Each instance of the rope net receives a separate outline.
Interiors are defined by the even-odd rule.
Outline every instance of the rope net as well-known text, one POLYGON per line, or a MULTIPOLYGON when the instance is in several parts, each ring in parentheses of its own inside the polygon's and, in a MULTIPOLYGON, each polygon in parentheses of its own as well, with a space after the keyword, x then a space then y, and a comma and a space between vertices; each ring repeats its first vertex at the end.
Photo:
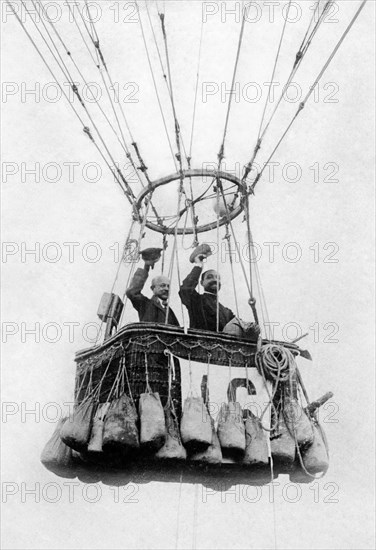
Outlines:
MULTIPOLYGON (((132 115, 132 105, 122 100, 117 82, 119 66, 114 66, 108 39, 101 36, 103 29, 87 0, 68 2, 63 8, 69 16, 69 28, 59 20, 52 19, 41 0, 20 0, 21 12, 7 0, 8 5, 71 108, 81 127, 129 203, 134 224, 126 240, 124 251, 128 250, 130 241, 138 243, 130 260, 125 253, 116 271, 112 290, 124 296, 135 269, 140 250, 149 246, 163 246, 163 271, 172 281, 166 316, 167 320, 172 293, 177 291, 185 272, 191 267, 186 260, 191 248, 208 241, 213 248, 213 263, 207 265, 225 272, 232 288, 231 307, 239 317, 252 318, 263 328, 268 325, 268 313, 254 250, 251 205, 249 199, 267 166, 286 137, 364 7, 366 0, 360 1, 353 15, 340 35, 333 37, 330 53, 286 128, 276 140, 269 135, 280 113, 285 107, 283 99, 294 78, 305 68, 311 74, 312 52, 324 35, 329 36, 324 24, 333 6, 333 0, 317 0, 313 10, 305 9, 302 25, 289 25, 291 5, 289 0, 274 38, 276 46, 271 64, 270 87, 261 108, 257 134, 250 159, 235 183, 218 176, 227 159, 238 120, 236 92, 237 83, 252 70, 252 59, 249 55, 253 37, 249 8, 245 2, 241 2, 238 20, 231 23, 232 49, 223 65, 230 83, 216 128, 222 123, 222 139, 217 154, 213 151, 210 176, 192 177, 191 168, 203 161, 200 152, 202 140, 198 123, 209 106, 198 103, 198 99, 208 66, 204 46, 210 43, 211 21, 205 23, 200 7, 188 5, 192 21, 197 20, 190 30, 195 39, 189 47, 191 63, 187 65, 187 56, 182 60, 183 45, 177 34, 174 4, 153 4, 137 1, 135 19, 138 24, 130 39, 138 41, 143 55, 140 80, 154 92, 154 112, 162 130, 144 148, 136 119, 132 115), (168 156, 163 154, 163 177, 172 168, 177 174, 165 185, 155 186, 155 156, 150 148, 150 143, 163 137, 168 156), (275 102, 271 101, 272 85, 288 65, 282 61, 284 55, 290 64, 286 80, 275 102), (99 98, 90 84, 93 73, 99 76, 104 92, 99 98), (181 86, 189 76, 189 105, 180 102, 181 86), (254 171, 255 161, 265 146, 271 147, 260 170, 254 171), (297 50, 289 53, 285 49, 287 40, 297 45, 297 50), (190 72, 182 81, 180 74, 184 63, 190 72), (240 224, 235 219, 241 214, 245 215, 240 224), (131 172, 131 178, 124 168, 125 161, 131 172), (188 137, 189 148, 185 147, 184 136, 188 137)), ((127 321, 130 305, 125 299, 126 309, 120 324, 127 321)), ((185 311, 181 308, 180 322, 186 327, 185 311)), ((124 59, 124 72, 134 66, 124 59)))

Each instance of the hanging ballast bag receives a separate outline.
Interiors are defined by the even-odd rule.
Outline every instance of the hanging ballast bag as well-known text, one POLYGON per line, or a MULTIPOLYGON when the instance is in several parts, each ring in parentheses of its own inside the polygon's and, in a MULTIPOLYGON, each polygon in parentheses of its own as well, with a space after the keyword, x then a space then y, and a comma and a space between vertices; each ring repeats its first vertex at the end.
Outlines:
POLYGON ((89 398, 78 406, 71 416, 69 416, 62 427, 60 435, 63 442, 70 447, 78 451, 82 451, 87 449, 87 445, 89 441, 91 431, 92 421, 94 410, 94 402, 93 398, 89 398))
POLYGON ((157 459, 168 460, 185 460, 187 456, 187 453, 182 443, 179 430, 179 423, 174 409, 172 405, 168 404, 165 408, 166 435, 166 439, 164 445, 155 455, 157 459))
POLYGON ((213 465, 222 463, 222 455, 220 443, 215 429, 214 420, 210 418, 212 434, 212 442, 205 450, 191 454, 189 458, 192 461, 204 464, 209 464, 213 465))
POLYGON ((189 452, 199 452, 205 450, 212 442, 212 433, 211 420, 206 405, 201 397, 194 397, 191 395, 185 399, 180 427, 183 444, 189 452))
POLYGON ((230 402, 228 403, 222 403, 218 419, 218 425, 217 432, 223 455, 226 456, 237 458, 244 453, 246 444, 245 435, 245 428, 243 418, 242 408, 238 402, 230 402))
POLYGON ((262 467, 269 464, 268 437, 262 426, 260 419, 249 410, 246 410, 247 414, 245 424, 246 445, 243 463, 247 465, 251 465, 255 467, 262 467))
POLYGON ((310 474, 325 473, 329 466, 329 462, 328 449, 325 434, 318 423, 314 422, 312 426, 313 428, 313 442, 302 454, 304 467, 310 474))
POLYGON ((102 452, 102 444, 103 434, 104 422, 102 418, 94 418, 92 427, 91 432, 90 438, 87 449, 88 452, 102 452))
POLYGON ((87 450, 89 452, 98 453, 102 452, 103 435, 104 427, 104 418, 109 405, 107 402, 103 404, 98 404, 97 410, 94 416, 91 431, 90 437, 87 450))
POLYGON ((103 436, 103 449, 105 452, 118 450, 130 452, 139 448, 139 437, 137 425, 138 415, 132 399, 124 393, 121 397, 113 401, 110 405, 105 418, 103 436))
POLYGON ((290 465, 294 462, 295 456, 295 440, 288 429, 282 412, 281 412, 278 419, 278 425, 272 437, 270 442, 272 458, 276 462, 282 465, 290 465))
POLYGON ((286 424, 291 434, 295 439, 300 448, 305 448, 312 444, 314 437, 312 424, 306 413, 296 399, 286 398, 283 412, 286 424))
POLYGON ((166 429, 164 411, 160 400, 159 393, 146 392, 140 395, 139 403, 140 429, 140 443, 143 449, 147 451, 157 451, 164 445, 166 438, 166 429))
POLYGON ((43 465, 50 469, 57 467, 66 468, 70 466, 72 462, 72 449, 63 442, 60 436, 61 429, 67 418, 65 417, 59 421, 55 430, 43 449, 40 459, 43 465))

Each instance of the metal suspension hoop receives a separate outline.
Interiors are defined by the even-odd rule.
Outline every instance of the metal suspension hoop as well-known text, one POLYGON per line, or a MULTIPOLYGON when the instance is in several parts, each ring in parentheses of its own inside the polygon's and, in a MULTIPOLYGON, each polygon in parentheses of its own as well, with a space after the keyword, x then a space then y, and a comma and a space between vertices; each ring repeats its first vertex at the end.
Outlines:
MULTIPOLYGON (((198 169, 191 169, 183 171, 183 176, 178 172, 153 181, 141 191, 136 200, 136 210, 141 211, 143 201, 151 196, 156 189, 169 183, 187 178, 196 178, 203 177, 212 178, 215 182, 219 179, 228 181, 238 187, 238 192, 241 198, 246 191, 245 186, 239 178, 233 174, 225 171, 198 169)), ((211 222, 193 227, 177 228, 177 235, 200 233, 212 230, 216 228, 218 223, 217 218, 211 222)), ((228 206, 228 212, 219 218, 219 226, 223 226, 231 220, 235 219, 244 209, 244 204, 242 199, 236 207, 228 206)), ((175 234, 175 228, 166 226, 161 223, 157 224, 150 221, 146 220, 145 226, 154 231, 165 234, 175 234)), ((189 207, 188 205, 179 212, 179 220, 187 211, 189 207)), ((198 203, 204 197, 198 197, 190 202, 194 204, 198 203)))

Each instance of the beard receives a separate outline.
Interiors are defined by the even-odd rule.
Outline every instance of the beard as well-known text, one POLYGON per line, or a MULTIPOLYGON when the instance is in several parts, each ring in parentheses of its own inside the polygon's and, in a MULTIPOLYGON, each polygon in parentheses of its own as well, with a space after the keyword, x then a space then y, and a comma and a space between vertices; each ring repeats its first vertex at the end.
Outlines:
POLYGON ((212 283, 207 286, 207 292, 214 294, 217 294, 218 290, 218 287, 216 283, 212 283))

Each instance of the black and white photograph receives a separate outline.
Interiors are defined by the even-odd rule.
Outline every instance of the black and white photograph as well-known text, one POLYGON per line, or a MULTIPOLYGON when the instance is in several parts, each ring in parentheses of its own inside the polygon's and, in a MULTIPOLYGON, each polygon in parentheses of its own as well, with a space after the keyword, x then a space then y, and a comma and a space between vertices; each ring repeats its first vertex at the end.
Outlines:
POLYGON ((216 550, 373 550, 375 542, 375 0, 1 0, 1 542, 3 550, 216 550))

